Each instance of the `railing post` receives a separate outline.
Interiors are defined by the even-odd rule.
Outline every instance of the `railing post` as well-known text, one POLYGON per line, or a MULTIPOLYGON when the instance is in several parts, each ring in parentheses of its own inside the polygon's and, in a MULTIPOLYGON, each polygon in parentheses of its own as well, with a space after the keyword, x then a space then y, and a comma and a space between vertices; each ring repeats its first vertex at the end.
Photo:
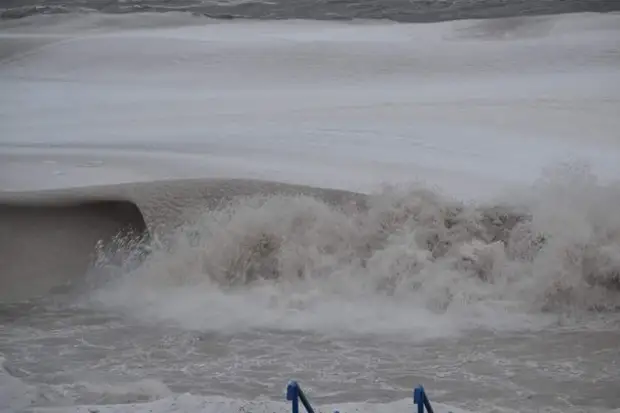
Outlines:
POLYGON ((292 402, 292 413, 299 413, 299 384, 295 381, 289 381, 287 388, 286 396, 287 400, 292 402))
POLYGON ((421 385, 414 389, 413 398, 414 402, 417 406, 417 413, 424 413, 424 408, 429 413, 434 413, 433 409, 423 387, 421 385))
POLYGON ((297 382, 293 380, 290 380, 287 386, 286 397, 288 401, 291 401, 292 405, 292 413, 299 413, 299 402, 300 400, 305 409, 307 413, 315 413, 304 393, 297 382))

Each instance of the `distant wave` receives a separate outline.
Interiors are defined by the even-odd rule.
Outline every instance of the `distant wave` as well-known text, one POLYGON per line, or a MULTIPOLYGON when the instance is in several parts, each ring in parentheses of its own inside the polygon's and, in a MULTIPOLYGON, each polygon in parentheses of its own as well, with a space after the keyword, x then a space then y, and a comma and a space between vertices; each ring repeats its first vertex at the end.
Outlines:
POLYGON ((474 0, 466 2, 454 1, 418 1, 380 0, 371 2, 363 1, 334 1, 310 2, 306 0, 252 1, 230 1, 204 2, 199 0, 179 2, 175 4, 155 0, 141 0, 129 2, 101 2, 97 1, 63 2, 44 0, 17 1, 7 2, 4 8, 0 8, 0 19, 11 20, 37 15, 102 12, 108 14, 120 14, 154 12, 160 13, 173 11, 186 12, 215 19, 300 19, 323 20, 380 19, 402 22, 431 22, 464 19, 497 18, 584 12, 608 12, 620 9, 616 1, 606 0, 574 0, 570 1, 556 0, 540 2, 535 0, 517 1, 498 1, 494 2, 474 0))

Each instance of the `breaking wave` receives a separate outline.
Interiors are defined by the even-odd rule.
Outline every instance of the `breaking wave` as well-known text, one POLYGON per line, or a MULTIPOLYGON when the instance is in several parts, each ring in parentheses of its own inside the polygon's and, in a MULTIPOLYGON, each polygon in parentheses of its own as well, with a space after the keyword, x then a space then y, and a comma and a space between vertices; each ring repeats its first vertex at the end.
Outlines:
POLYGON ((126 247, 103 251, 89 279, 97 284, 88 302, 129 311, 135 315, 180 323, 192 328, 230 328, 251 326, 297 328, 351 329, 372 331, 433 323, 439 328, 488 325, 508 328, 515 320, 532 315, 614 311, 620 308, 620 218, 614 210, 620 201, 620 186, 600 183, 588 170, 571 167, 549 171, 533 188, 489 204, 467 204, 418 186, 387 186, 365 198, 364 202, 346 202, 336 205, 310 195, 253 195, 234 198, 219 208, 208 211, 170 233, 159 233, 128 255, 126 247))

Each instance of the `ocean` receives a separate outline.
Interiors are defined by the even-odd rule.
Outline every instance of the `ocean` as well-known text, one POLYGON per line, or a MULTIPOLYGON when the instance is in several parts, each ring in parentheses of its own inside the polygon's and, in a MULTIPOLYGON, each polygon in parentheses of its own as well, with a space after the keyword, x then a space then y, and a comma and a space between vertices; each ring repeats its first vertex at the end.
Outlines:
POLYGON ((617 1, 441 1, 107 2, 3 1, 0 11, 0 412, 289 412, 284 391, 288 380, 297 379, 318 411, 397 413, 411 411, 413 387, 423 384, 437 412, 620 412, 620 221, 618 217, 620 162, 620 18, 617 1))

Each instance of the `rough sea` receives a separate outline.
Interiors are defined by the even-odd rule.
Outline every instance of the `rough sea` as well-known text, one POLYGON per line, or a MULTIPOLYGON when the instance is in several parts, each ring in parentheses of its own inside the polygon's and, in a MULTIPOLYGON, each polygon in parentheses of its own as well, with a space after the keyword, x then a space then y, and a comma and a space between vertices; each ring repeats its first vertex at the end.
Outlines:
POLYGON ((291 411, 283 393, 288 380, 297 379, 319 412, 411 413, 413 387, 423 383, 437 412, 620 412, 620 73, 620 1, 455 0, 75 1, 2 0, 0 8, 0 412, 170 412, 247 413, 291 411))

